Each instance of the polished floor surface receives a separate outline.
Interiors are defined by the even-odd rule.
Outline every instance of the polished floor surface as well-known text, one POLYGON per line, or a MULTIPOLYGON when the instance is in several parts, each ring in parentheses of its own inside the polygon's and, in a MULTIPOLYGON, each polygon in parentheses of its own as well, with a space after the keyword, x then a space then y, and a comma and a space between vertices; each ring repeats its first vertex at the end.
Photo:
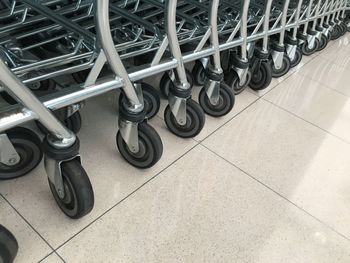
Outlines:
POLYGON ((20 247, 17 262, 42 262, 46 263, 75 262, 234 262, 294 263, 350 262, 350 39, 349 35, 331 43, 325 51, 303 59, 302 63, 285 77, 273 81, 269 89, 258 93, 248 90, 238 96, 234 112, 219 120, 207 117, 206 125, 202 133, 194 139, 179 139, 168 132, 163 120, 163 111, 150 123, 157 129, 164 143, 164 155, 160 162, 150 170, 140 171, 131 167, 122 160, 115 146, 116 120, 115 94, 111 93, 89 101, 83 112, 83 127, 80 135, 82 160, 91 180, 95 194, 95 206, 93 212, 82 220, 74 221, 64 216, 57 207, 49 189, 45 172, 42 165, 26 177, 0 183, 0 223, 8 227, 17 237, 20 247))

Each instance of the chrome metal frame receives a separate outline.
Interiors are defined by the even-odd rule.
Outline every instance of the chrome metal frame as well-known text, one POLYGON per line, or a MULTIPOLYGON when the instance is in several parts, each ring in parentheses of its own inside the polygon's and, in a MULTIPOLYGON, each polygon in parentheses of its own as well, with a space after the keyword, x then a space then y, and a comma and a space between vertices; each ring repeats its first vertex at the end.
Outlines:
MULTIPOLYGON (((1 85, 0 92, 7 91, 19 100, 20 104, 0 109, 0 133, 4 134, 8 130, 29 121, 38 120, 50 131, 49 143, 59 149, 69 147, 74 144, 76 137, 59 122, 49 110, 56 110, 82 101, 109 91, 121 88, 127 97, 127 102, 125 106, 131 113, 137 113, 143 110, 143 100, 140 86, 133 83, 139 80, 165 71, 174 70, 175 74, 175 83, 178 88, 185 90, 189 88, 189 84, 186 78, 185 63, 213 56, 214 63, 213 68, 217 73, 221 72, 219 52, 239 47, 242 61, 246 61, 248 57, 248 44, 263 39, 263 51, 267 50, 269 36, 280 34, 279 43, 283 45, 285 30, 292 31, 292 38, 296 39, 298 30, 303 26, 303 33, 307 33, 308 24, 312 22, 312 29, 316 28, 317 23, 331 25, 330 29, 324 29, 324 34, 332 29, 332 24, 340 23, 341 19, 345 16, 345 11, 350 9, 349 1, 343 0, 330 0, 320 1, 310 0, 308 6, 303 6, 303 1, 299 0, 293 15, 288 19, 288 0, 284 7, 282 17, 270 28, 271 8, 273 4, 272 0, 266 1, 266 9, 252 34, 248 34, 249 8, 252 1, 243 1, 237 27, 232 30, 224 42, 221 38, 223 32, 217 22, 219 4, 219 0, 212 0, 210 18, 210 34, 200 37, 210 37, 210 45, 201 47, 193 52, 181 53, 180 42, 177 32, 177 0, 167 0, 165 6, 166 34, 159 37, 159 48, 150 64, 132 71, 127 71, 122 59, 127 56, 118 52, 118 48, 111 35, 109 14, 109 0, 95 0, 97 37, 75 23, 68 23, 60 17, 65 11, 60 11, 55 15, 49 9, 42 6, 35 1, 20 0, 27 5, 13 5, 4 17, 16 15, 18 19, 16 23, 8 26, 2 30, 11 30, 17 26, 26 23, 26 19, 31 8, 49 15, 52 21, 59 23, 55 28, 62 28, 66 27, 84 37, 93 49, 84 55, 85 63, 77 67, 73 67, 68 70, 64 68, 57 72, 21 80, 18 78, 27 71, 27 66, 19 67, 12 71, 4 62, 0 60, 1 85), (81 86, 72 86, 60 92, 37 99, 24 84, 56 76, 58 74, 72 73, 83 69, 91 69, 86 82, 81 86), (114 76, 102 79, 97 78, 105 63, 109 64, 114 76), (169 45, 171 53, 171 58, 163 56, 169 45)), ((137 152, 138 148, 137 124, 120 120, 120 127, 123 137, 132 152, 137 152)), ((169 102, 173 113, 179 123, 185 124, 186 99, 180 98, 170 95, 169 102)), ((212 84, 207 84, 207 93, 213 103, 217 100, 217 88, 211 90, 212 84)), ((55 63, 60 59, 56 58, 32 65, 36 69, 55 63)), ((241 84, 244 83, 247 71, 238 71, 241 84)), ((78 10, 87 1, 79 1, 70 11, 78 10)), ((313 47, 313 41, 311 37, 307 39, 309 47, 313 47)), ((128 18, 135 20, 137 15, 124 15, 128 18)), ((92 9, 87 8, 86 16, 91 16, 92 9)), ((293 56, 287 45, 287 53, 292 58, 293 56)), ((144 22, 137 20, 144 26, 151 27, 144 22)), ((81 45, 82 40, 77 40, 77 46, 81 45)), ((59 58, 69 60, 68 56, 59 58)), ((52 4, 60 0, 51 0, 52 4)), ((39 19, 46 19, 43 14, 39 19)), ((156 28, 154 34, 159 34, 156 28)), ((154 51, 154 47, 148 50, 154 51)))

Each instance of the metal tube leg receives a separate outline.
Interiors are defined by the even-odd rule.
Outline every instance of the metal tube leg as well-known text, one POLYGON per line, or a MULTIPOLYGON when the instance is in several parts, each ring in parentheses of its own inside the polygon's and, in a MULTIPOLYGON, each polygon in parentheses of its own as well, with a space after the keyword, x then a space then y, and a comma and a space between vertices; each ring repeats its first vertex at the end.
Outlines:
POLYGON ((220 84, 223 79, 223 70, 221 66, 221 61, 219 47, 218 29, 217 20, 218 16, 219 0, 212 0, 209 6, 210 10, 209 15, 209 23, 211 30, 210 40, 211 44, 215 51, 213 55, 213 65, 209 64, 209 69, 213 75, 218 76, 221 80, 219 81, 215 79, 208 76, 204 86, 207 95, 212 105, 216 105, 219 103, 220 95, 220 84))
POLYGON ((250 0, 246 1, 244 1, 242 8, 241 27, 240 31, 240 35, 243 40, 243 42, 241 46, 241 58, 243 61, 247 60, 247 39, 248 35, 247 31, 248 15, 250 0))
POLYGON ((189 88, 189 84, 187 80, 186 73, 179 42, 177 37, 176 28, 176 16, 177 4, 177 0, 167 0, 166 10, 167 34, 169 39, 169 43, 170 49, 175 60, 176 59, 178 63, 178 64, 175 70, 176 75, 177 79, 176 79, 178 83, 176 84, 180 85, 182 89, 187 89, 189 88))
MULTIPOLYGON (((245 0, 247 1, 243 1, 243 4, 241 12, 242 16, 241 17, 241 21, 240 36, 243 41, 241 46, 240 49, 241 49, 240 60, 248 65, 249 65, 247 57, 247 40, 248 34, 247 30, 248 18, 248 13, 250 4, 250 0, 245 0)), ((249 71, 249 66, 245 67, 247 68, 242 68, 236 67, 235 69, 239 77, 240 81, 240 85, 242 86, 246 83, 248 71, 249 71)))
POLYGON ((1 148, 0 155, 0 163, 4 164, 8 166, 12 166, 20 162, 20 157, 13 145, 6 134, 0 134, 0 150, 1 148))
POLYGON ((289 4, 289 0, 288 0, 284 2, 284 7, 282 12, 281 25, 282 30, 279 36, 279 41, 274 50, 274 47, 272 53, 272 58, 274 65, 275 69, 281 69, 283 65, 284 53, 285 51, 284 46, 285 26, 286 28, 287 17, 289 4))
POLYGON ((187 80, 186 72, 185 67, 183 60, 179 42, 177 37, 176 26, 176 20, 177 0, 167 0, 165 8, 166 8, 166 23, 167 35, 169 39, 169 44, 171 52, 174 58, 177 62, 177 66, 175 69, 175 85, 177 90, 185 96, 177 96, 178 94, 174 95, 172 91, 169 92, 169 104, 177 122, 181 125, 185 125, 187 121, 186 114, 187 111, 186 106, 186 101, 190 96, 190 85, 187 80))
POLYGON ((293 27, 292 38, 293 40, 297 40, 297 35, 299 27, 299 23, 300 19, 301 11, 303 0, 298 0, 298 3, 296 11, 295 20, 295 24, 296 24, 294 28, 293 27))
POLYGON ((210 40, 212 46, 214 47, 215 51, 213 55, 213 59, 214 69, 216 73, 221 74, 223 71, 221 65, 221 61, 219 49, 218 25, 217 22, 218 16, 219 0, 212 0, 211 3, 210 8, 211 12, 210 13, 209 22, 211 27, 211 31, 210 40))
POLYGON ((110 67, 117 78, 121 78, 124 82, 123 91, 125 93, 126 99, 121 106, 126 110, 126 114, 119 118, 119 128, 123 138, 132 152, 136 154, 139 150, 138 129, 138 122, 130 121, 126 120, 128 115, 140 115, 140 120, 145 118, 141 116, 144 109, 144 105, 141 87, 132 83, 119 55, 115 49, 113 40, 111 34, 109 16, 109 0, 96 0, 96 15, 97 31, 99 39, 99 42, 103 50, 102 51, 105 55, 110 67))
POLYGON ((287 0, 284 3, 283 15, 282 17, 281 26, 283 29, 280 34, 279 43, 282 47, 284 44, 285 34, 287 19, 289 3, 291 1, 287 0))
POLYGON ((121 78, 124 82, 124 86, 123 90, 128 99, 130 104, 129 110, 135 112, 139 112, 143 110, 143 101, 139 98, 124 66, 114 46, 114 42, 110 33, 109 12, 109 0, 97 0, 96 3, 96 8, 97 26, 99 41, 105 54, 107 60, 113 72, 116 76, 121 78))
MULTIPOLYGON (((36 115, 35 117, 49 130, 51 134, 49 134, 44 142, 49 144, 45 148, 46 152, 45 159, 45 168, 49 179, 55 187, 56 191, 60 198, 64 198, 65 194, 63 183, 62 175, 60 171, 61 163, 65 161, 75 159, 79 150, 79 143, 76 148, 72 146, 77 144, 77 140, 75 134, 70 131, 61 123, 57 119, 31 92, 7 67, 0 59, 0 71, 2 76, 1 80, 5 86, 9 87, 16 97, 29 109, 36 115), (54 151, 56 153, 51 156, 54 151), (59 166, 59 170, 55 169, 59 166), (71 147, 73 148, 71 152, 71 147), (62 153, 67 151, 67 153, 62 153), (51 163, 52 165, 47 165, 51 163)), ((6 146, 10 153, 14 153, 13 149, 9 148, 8 141, 3 137, 1 141, 6 146)), ((14 156, 8 160, 16 160, 15 154, 14 156)))
POLYGON ((268 40, 269 34, 268 36, 269 30, 270 16, 271 12, 271 8, 273 0, 268 0, 266 4, 265 15, 263 29, 264 34, 262 48, 262 52, 267 53, 268 53, 268 40))
POLYGON ((4 63, 4 62, 0 60, 0 72, 2 76, 1 81, 5 86, 9 88, 20 101, 29 109, 36 114, 37 119, 50 131, 51 135, 49 139, 50 144, 57 149, 68 148, 74 144, 76 140, 76 136, 70 131, 61 123, 57 119, 32 93, 8 68, 4 63))

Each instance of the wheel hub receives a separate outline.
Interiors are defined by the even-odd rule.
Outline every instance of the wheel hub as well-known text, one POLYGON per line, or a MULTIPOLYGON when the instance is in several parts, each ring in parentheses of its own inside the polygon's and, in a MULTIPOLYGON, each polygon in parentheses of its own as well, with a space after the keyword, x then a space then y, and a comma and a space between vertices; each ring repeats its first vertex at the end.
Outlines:
POLYGON ((260 69, 259 71, 254 73, 254 79, 258 82, 260 82, 262 78, 262 73, 260 69))
POLYGON ((141 140, 139 140, 139 151, 136 153, 129 152, 136 158, 140 158, 139 159, 144 157, 146 153, 146 147, 143 141, 141 140))
MULTIPOLYGON (((72 195, 70 190, 67 184, 65 182, 64 185, 64 191, 63 196, 65 197, 61 198, 61 199, 64 204, 70 204, 72 201, 72 195)), ((61 196, 61 193, 58 193, 58 196, 61 196)))
POLYGON ((41 82, 35 82, 30 84, 30 89, 33 90, 39 90, 41 86, 40 83, 41 82))
POLYGON ((16 151, 18 155, 18 158, 14 157, 9 159, 6 164, 0 163, 0 169, 3 169, 2 166, 4 167, 4 170, 15 170, 20 168, 28 157, 24 149, 22 149, 18 147, 16 147, 16 151))
POLYGON ((192 120, 188 114, 186 114, 186 123, 182 125, 175 121, 178 127, 182 128, 183 129, 188 129, 190 126, 191 128, 192 120))
POLYGON ((224 100, 222 96, 223 95, 220 95, 218 101, 217 99, 217 103, 211 106, 215 109, 221 109, 224 105, 224 100))

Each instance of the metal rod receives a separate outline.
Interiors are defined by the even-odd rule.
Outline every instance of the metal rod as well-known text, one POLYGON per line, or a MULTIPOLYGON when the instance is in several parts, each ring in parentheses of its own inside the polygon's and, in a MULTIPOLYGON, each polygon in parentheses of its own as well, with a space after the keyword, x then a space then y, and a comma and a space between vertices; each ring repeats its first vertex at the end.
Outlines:
POLYGON ((105 54, 110 67, 115 75, 123 80, 124 84, 123 90, 130 103, 130 110, 137 112, 143 111, 143 101, 140 100, 133 85, 123 64, 114 46, 114 43, 111 34, 109 20, 109 0, 95 0, 96 6, 96 15, 97 31, 99 39, 99 43, 101 46, 105 54))
MULTIPOLYGON (((55 117, 36 97, 7 67, 1 59, 0 62, 0 69, 1 81, 5 86, 9 88, 12 94, 13 93, 32 113, 22 110, 22 118, 27 119, 31 116, 35 117, 49 130, 52 135, 60 141, 56 146, 60 148, 63 147, 69 147, 74 143, 76 138, 74 134, 70 131, 61 123, 55 117)), ((16 117, 15 121, 18 125, 18 119, 21 115, 16 117)), ((0 121, 5 121, 1 117, 0 121)), ((4 126, 6 126, 6 118, 4 126)))

